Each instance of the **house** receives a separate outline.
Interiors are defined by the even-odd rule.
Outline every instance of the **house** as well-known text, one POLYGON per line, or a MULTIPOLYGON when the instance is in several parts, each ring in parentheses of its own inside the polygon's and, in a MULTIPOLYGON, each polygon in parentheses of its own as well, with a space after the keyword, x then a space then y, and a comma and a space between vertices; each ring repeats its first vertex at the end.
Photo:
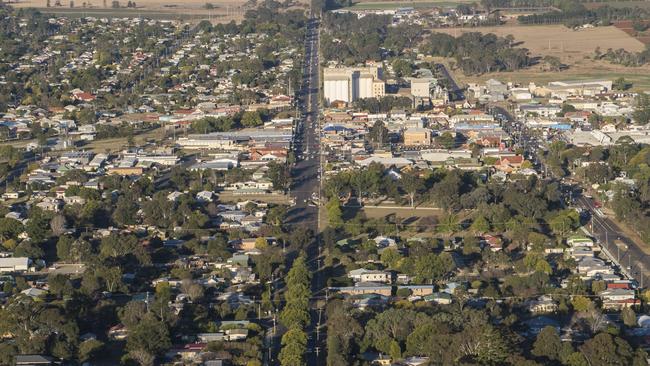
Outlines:
POLYGON ((558 309, 558 305, 550 296, 546 295, 541 296, 531 300, 526 303, 526 306, 530 312, 537 315, 547 313, 555 313, 558 309))
POLYGON ((232 328, 234 329, 229 329, 225 330, 226 338, 227 340, 232 341, 237 341, 244 340, 247 338, 248 334, 248 329, 244 328, 232 328))
POLYGON ((214 342, 221 341, 225 340, 225 334, 222 332, 218 332, 214 333, 200 333, 196 336, 198 340, 202 343, 214 342))
POLYGON ((344 294, 353 295, 376 294, 386 296, 391 296, 392 288, 391 286, 376 283, 368 282, 360 282, 355 284, 355 286, 345 287, 336 287, 332 289, 344 294))
POLYGON ((180 356, 181 360, 189 362, 194 362, 203 351, 207 344, 205 343, 189 343, 191 344, 180 345, 174 347, 164 355, 170 359, 175 357, 180 356))
POLYGON ((404 286, 398 286, 398 291, 402 289, 406 289, 410 290, 411 294, 414 296, 425 296, 433 294, 434 290, 434 286, 432 285, 406 285, 404 286))
POLYGON ((196 200, 199 202, 203 203, 207 203, 212 202, 214 197, 214 193, 210 191, 201 191, 196 194, 196 200))
POLYGON ((51 365, 60 364, 59 362, 55 362, 53 358, 49 356, 37 355, 15 355, 15 361, 14 365, 19 366, 30 366, 51 365))
POLYGON ((419 357, 414 356, 407 358, 403 361, 405 365, 410 366, 416 366, 427 365, 429 361, 429 357, 419 357))
POLYGON ((110 339, 117 340, 124 340, 127 338, 128 332, 127 328, 122 324, 118 324, 110 328, 108 332, 108 336, 110 339))
POLYGON ((374 270, 369 270, 362 268, 353 270, 348 273, 348 277, 352 279, 355 282, 367 282, 386 283, 390 283, 390 273, 384 271, 374 270))
POLYGON ((80 91, 77 91, 73 92, 73 99, 78 101, 87 102, 91 102, 95 100, 96 98, 95 96, 89 93, 85 92, 78 90, 80 91))
POLYGON ((452 298, 451 294, 444 292, 436 292, 431 294, 423 296, 423 300, 428 302, 432 302, 443 305, 447 305, 452 303, 452 298))
POLYGON ((610 265, 606 265, 604 261, 598 258, 592 257, 587 257, 581 259, 577 264, 577 269, 582 278, 588 279, 589 278, 593 278, 598 275, 613 274, 614 270, 610 265))
POLYGON ((483 236, 482 240, 482 244, 490 248, 491 251, 495 252, 499 251, 503 249, 503 241, 501 237, 487 234, 483 236))
POLYGON ((393 247, 397 246, 396 245, 396 240, 388 237, 380 236, 378 236, 373 239, 375 242, 378 248, 393 247))
POLYGON ((32 287, 21 291, 21 294, 25 295, 32 298, 38 298, 43 296, 47 294, 47 291, 39 288, 32 287))
POLYGON ((11 257, 7 258, 0 258, 0 273, 9 272, 23 272, 29 270, 29 266, 31 262, 30 258, 24 257, 11 257))
POLYGON ((368 308, 373 308, 377 309, 382 308, 387 304, 390 299, 390 297, 377 294, 366 294, 362 295, 356 295, 351 301, 353 306, 361 310, 364 310, 368 308))
POLYGON ((6 192, 2 194, 2 198, 3 200, 18 199, 20 196, 21 192, 6 192))
POLYGON ((235 249, 239 251, 246 251, 254 249, 256 244, 257 238, 242 238, 244 239, 239 239, 231 241, 229 244, 235 249))
POLYGON ((227 263, 230 264, 241 266, 248 266, 250 261, 250 259, 248 255, 244 254, 234 254, 232 258, 227 259, 227 263))
POLYGON ((176 191, 172 192, 167 195, 167 199, 170 201, 175 202, 184 194, 181 192, 176 191))
POLYGON ((501 157, 494 165, 497 170, 509 173, 519 170, 522 166, 524 160, 523 156, 517 155, 518 156, 513 156, 501 157))
POLYGON ((631 289, 613 288, 602 291, 598 294, 602 300, 603 309, 610 309, 621 310, 622 308, 631 307, 641 303, 639 300, 635 298, 635 291, 631 289))
POLYGON ((572 247, 593 247, 594 243, 592 239, 585 237, 575 236, 571 237, 567 239, 567 244, 572 247))

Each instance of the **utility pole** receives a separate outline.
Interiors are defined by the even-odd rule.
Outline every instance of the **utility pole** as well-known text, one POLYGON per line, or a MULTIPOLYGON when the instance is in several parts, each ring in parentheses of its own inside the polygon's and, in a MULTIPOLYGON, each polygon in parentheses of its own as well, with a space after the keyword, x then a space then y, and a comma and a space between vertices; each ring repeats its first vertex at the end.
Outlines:
POLYGON ((322 312, 322 308, 319 308, 318 311, 318 321, 316 329, 316 340, 318 341, 320 340, 319 336, 320 332, 321 318, 322 312))

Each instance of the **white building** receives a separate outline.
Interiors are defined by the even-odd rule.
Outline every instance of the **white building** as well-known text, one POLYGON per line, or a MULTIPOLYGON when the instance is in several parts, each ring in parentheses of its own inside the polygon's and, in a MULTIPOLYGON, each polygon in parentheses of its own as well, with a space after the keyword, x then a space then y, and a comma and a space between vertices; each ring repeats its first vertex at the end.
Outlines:
POLYGON ((9 272, 15 272, 26 271, 29 269, 30 259, 26 257, 10 257, 8 258, 0 258, 0 273, 9 272))
POLYGON ((349 103, 359 99, 368 98, 382 98, 385 94, 385 82, 381 80, 381 69, 378 67, 347 67, 343 68, 325 68, 323 71, 323 82, 324 96, 327 103, 338 101, 349 103))

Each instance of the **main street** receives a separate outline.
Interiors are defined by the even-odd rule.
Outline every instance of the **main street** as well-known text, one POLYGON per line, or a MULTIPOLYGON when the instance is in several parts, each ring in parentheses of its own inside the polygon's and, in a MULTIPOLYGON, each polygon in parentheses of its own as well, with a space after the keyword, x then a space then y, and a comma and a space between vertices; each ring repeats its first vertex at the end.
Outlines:
MULTIPOLYGON (((307 256, 307 262, 312 272, 312 291, 315 295, 324 287, 324 280, 320 273, 319 224, 320 220, 319 211, 321 187, 321 172, 319 101, 319 20, 312 17, 308 22, 305 46, 305 61, 299 102, 303 118, 298 122, 293 149, 297 161, 292 171, 292 182, 291 193, 295 200, 295 206, 289 211, 286 223, 292 229, 297 227, 308 228, 314 233, 316 238, 304 250, 307 256)), ((309 365, 324 364, 324 334, 320 334, 320 328, 322 316, 318 301, 312 300, 310 306, 311 321, 306 330, 309 337, 305 359, 309 365)))
POLYGON ((314 18, 308 22, 305 49, 305 63, 303 71, 303 77, 299 103, 303 118, 297 123, 293 152, 296 157, 296 163, 293 168, 291 193, 296 203, 289 212, 287 224, 299 224, 303 227, 311 228, 316 233, 318 226, 318 212, 317 205, 313 203, 318 200, 319 190, 320 146, 320 138, 318 125, 319 121, 318 116, 319 111, 318 98, 319 85, 318 52, 318 21, 314 18))

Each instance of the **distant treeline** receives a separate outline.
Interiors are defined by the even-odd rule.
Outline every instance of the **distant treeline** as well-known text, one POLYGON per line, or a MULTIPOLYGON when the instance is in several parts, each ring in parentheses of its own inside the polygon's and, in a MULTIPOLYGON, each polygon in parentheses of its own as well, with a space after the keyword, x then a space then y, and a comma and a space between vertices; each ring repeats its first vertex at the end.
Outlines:
POLYGON ((489 10, 500 8, 534 8, 553 7, 559 9, 556 11, 551 11, 540 14, 525 15, 518 17, 518 21, 522 24, 563 24, 569 27, 573 27, 589 23, 590 24, 607 25, 616 20, 630 20, 646 18, 650 15, 648 9, 637 7, 611 7, 606 5, 593 9, 588 9, 583 5, 586 3, 604 3, 609 2, 604 0, 481 0, 481 5, 485 8, 489 10))

